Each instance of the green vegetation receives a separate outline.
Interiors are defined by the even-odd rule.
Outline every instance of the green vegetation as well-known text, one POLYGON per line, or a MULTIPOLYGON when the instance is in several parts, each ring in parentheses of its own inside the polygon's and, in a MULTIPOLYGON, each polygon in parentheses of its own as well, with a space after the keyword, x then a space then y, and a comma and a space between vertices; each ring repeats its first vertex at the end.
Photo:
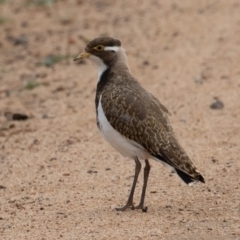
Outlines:
POLYGON ((0 0, 0 4, 3 4, 7 2, 7 0, 0 0))
POLYGON ((27 0, 26 4, 28 5, 43 6, 50 6, 54 4, 54 3, 58 1, 59 0, 27 0))
POLYGON ((7 20, 5 17, 0 16, 0 25, 3 25, 7 20))
POLYGON ((31 81, 27 82, 27 83, 24 87, 25 90, 31 90, 41 85, 41 83, 32 81, 31 81))

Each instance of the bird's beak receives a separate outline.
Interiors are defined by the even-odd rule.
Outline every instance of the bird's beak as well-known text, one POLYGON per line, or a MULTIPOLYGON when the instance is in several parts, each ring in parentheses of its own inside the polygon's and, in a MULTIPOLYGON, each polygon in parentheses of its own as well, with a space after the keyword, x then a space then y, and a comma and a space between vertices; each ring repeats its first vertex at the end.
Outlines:
POLYGON ((91 54, 87 52, 83 52, 81 53, 76 57, 75 57, 73 61, 76 61, 81 59, 88 58, 90 55, 91 54))

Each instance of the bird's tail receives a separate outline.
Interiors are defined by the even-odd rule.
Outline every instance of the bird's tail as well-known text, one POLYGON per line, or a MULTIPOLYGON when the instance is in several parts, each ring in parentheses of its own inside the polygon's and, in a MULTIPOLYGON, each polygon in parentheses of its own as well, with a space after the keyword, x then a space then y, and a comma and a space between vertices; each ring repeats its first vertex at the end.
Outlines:
POLYGON ((186 184, 191 185, 196 182, 201 181, 199 182, 205 183, 205 181, 203 177, 197 169, 193 164, 186 153, 184 152, 183 151, 184 154, 180 156, 182 157, 177 158, 176 159, 174 154, 173 156, 175 157, 169 157, 168 154, 162 152, 162 155, 158 154, 154 156, 156 160, 160 160, 162 163, 166 164, 171 167, 186 184), (183 161, 179 161, 180 158, 183 161))
POLYGON ((195 182, 199 181, 203 183, 205 183, 205 181, 202 175, 196 170, 195 169, 194 176, 186 174, 186 173, 178 169, 174 168, 179 177, 187 184, 190 185, 194 183, 195 182))
POLYGON ((174 136, 170 134, 168 137, 168 144, 162 145, 161 149, 160 149, 158 154, 155 154, 154 158, 155 157, 159 160, 163 161, 174 169, 178 175, 186 184, 191 185, 192 183, 200 181, 200 182, 205 183, 205 181, 203 177, 194 165, 184 150, 174 136))

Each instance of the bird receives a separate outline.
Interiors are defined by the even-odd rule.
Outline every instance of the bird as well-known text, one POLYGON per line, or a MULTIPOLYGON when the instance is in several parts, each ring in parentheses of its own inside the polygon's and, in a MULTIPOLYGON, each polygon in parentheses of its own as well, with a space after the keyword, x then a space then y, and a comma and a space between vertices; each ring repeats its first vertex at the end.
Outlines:
POLYGON ((169 119, 170 114, 167 108, 155 97, 141 86, 137 79, 131 73, 127 61, 127 56, 120 40, 107 36, 100 36, 88 42, 84 51, 75 57, 74 61, 87 58, 93 61, 98 67, 98 75, 95 99, 96 113, 96 122, 101 135, 109 144, 123 156, 135 160, 135 174, 129 196, 126 203, 123 207, 115 208, 119 211, 124 211, 128 209, 141 209, 144 213, 149 208, 144 205, 146 191, 148 179, 151 167, 148 159, 153 159, 173 169, 177 174, 186 184, 191 185, 196 182, 206 183, 204 179, 176 138, 169 119), (143 173, 143 184, 141 196, 139 204, 135 206, 133 201, 134 193, 141 167, 141 161, 145 161, 145 165, 143 173))

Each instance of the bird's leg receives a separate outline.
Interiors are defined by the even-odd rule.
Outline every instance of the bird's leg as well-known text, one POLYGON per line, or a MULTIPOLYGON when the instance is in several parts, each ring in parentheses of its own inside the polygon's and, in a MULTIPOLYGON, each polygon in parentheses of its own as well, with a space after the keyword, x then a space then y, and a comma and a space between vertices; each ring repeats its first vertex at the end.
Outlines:
POLYGON ((141 170, 141 164, 137 157, 134 158, 135 162, 135 174, 131 190, 128 200, 125 206, 121 208, 116 208, 117 211, 125 211, 128 207, 132 207, 130 208, 134 209, 133 202, 133 197, 137 181, 139 174, 141 170))
POLYGON ((142 190, 141 199, 139 205, 134 208, 139 209, 143 209, 141 210, 145 212, 147 211, 147 207, 144 207, 144 202, 145 196, 147 185, 149 175, 151 166, 150 165, 148 160, 146 158, 145 162, 144 175, 144 181, 142 190))

